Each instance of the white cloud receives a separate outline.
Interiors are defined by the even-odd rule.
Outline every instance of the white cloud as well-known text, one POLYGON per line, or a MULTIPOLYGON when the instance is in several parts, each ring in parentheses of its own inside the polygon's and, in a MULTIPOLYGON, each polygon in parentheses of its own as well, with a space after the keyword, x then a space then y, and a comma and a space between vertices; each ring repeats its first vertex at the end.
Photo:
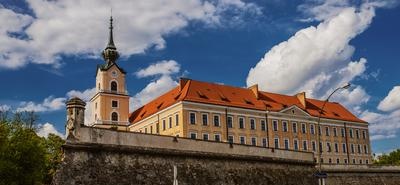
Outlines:
POLYGON ((400 109, 398 110, 390 113, 380 114, 382 113, 371 112, 367 110, 365 111, 361 114, 361 119, 365 120, 370 123, 369 128, 369 130, 371 134, 371 139, 374 140, 393 138, 396 137, 400 130, 400 109))
POLYGON ((379 110, 386 111, 394 111, 392 110, 400 109, 400 86, 395 86, 383 100, 379 103, 378 108, 379 110))
POLYGON ((180 68, 180 66, 176 61, 172 60, 163 60, 151 65, 144 69, 142 69, 136 72, 135 75, 139 78, 147 77, 157 75, 169 75, 174 74, 179 72, 180 68))
POLYGON ((8 105, 0 105, 0 112, 5 112, 11 110, 11 107, 8 105))
MULTIPOLYGON (((309 97, 322 99, 327 97, 334 89, 354 80, 365 72, 367 60, 361 57, 358 61, 350 61, 355 49, 349 42, 351 40, 366 29, 370 24, 375 14, 374 6, 363 4, 360 8, 350 7, 341 7, 336 14, 325 15, 329 18, 320 18, 317 20, 325 20, 316 27, 312 26, 302 29, 289 39, 275 46, 266 53, 264 57, 259 61, 255 67, 250 70, 247 79, 247 85, 259 84, 260 89, 267 91, 277 92, 287 94, 295 94, 302 91, 306 91, 309 97)), ((334 100, 338 100, 354 111, 360 112, 360 105, 369 101, 369 96, 362 87, 355 85, 351 89, 343 91, 335 95, 334 100)))
POLYGON ((113 8, 115 35, 115 41, 119 50, 125 56, 142 53, 148 48, 153 46, 158 49, 164 48, 166 44, 163 36, 177 32, 193 21, 198 21, 207 24, 220 24, 221 17, 224 11, 234 8, 242 11, 237 12, 253 11, 257 6, 237 0, 227 3, 228 1, 176 0, 128 1, 122 0, 67 0, 49 1, 25 0, 35 16, 18 13, 6 8, 0 8, 0 19, 3 24, 0 30, 0 53, 0 67, 14 69, 24 66, 29 63, 44 64, 51 64, 56 67, 60 66, 60 55, 86 56, 97 57, 99 52, 104 48, 108 34, 108 20, 110 8, 113 8), (10 33, 23 36, 25 37, 11 37, 10 33))
POLYGON ((165 93, 169 90, 178 85, 178 82, 174 80, 172 76, 180 72, 180 65, 176 61, 172 60, 164 61, 159 61, 153 64, 144 69, 142 69, 135 73, 138 78, 148 77, 155 76, 159 76, 153 81, 146 85, 146 87, 132 97, 130 99, 130 111, 133 111, 152 100, 157 97, 165 93))
POLYGON ((86 102, 87 102, 94 96, 96 91, 95 87, 89 89, 87 89, 83 91, 73 90, 72 90, 68 92, 67 92, 66 96, 70 98, 77 97, 81 99, 86 102))
POLYGON ((19 106, 16 110, 17 112, 24 111, 44 112, 47 112, 59 110, 65 107, 65 104, 66 98, 63 97, 55 98, 52 96, 48 96, 50 97, 45 98, 42 103, 36 103, 32 101, 26 102, 21 102, 19 106))
POLYGON ((38 136, 45 137, 47 138, 50 133, 60 136, 61 138, 65 138, 65 135, 56 130, 56 129, 53 124, 49 123, 44 123, 46 124, 40 124, 39 123, 38 128, 36 132, 38 136))

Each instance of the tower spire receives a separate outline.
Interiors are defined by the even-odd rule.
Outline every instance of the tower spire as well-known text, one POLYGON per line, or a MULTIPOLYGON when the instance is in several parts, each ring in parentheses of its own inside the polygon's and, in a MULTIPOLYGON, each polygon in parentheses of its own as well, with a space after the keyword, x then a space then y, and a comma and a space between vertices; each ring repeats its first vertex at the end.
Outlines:
POLYGON ((105 49, 103 50, 102 55, 104 59, 109 65, 113 63, 119 58, 119 54, 113 40, 113 24, 112 9, 111 11, 110 21, 109 32, 109 40, 107 45, 105 49))

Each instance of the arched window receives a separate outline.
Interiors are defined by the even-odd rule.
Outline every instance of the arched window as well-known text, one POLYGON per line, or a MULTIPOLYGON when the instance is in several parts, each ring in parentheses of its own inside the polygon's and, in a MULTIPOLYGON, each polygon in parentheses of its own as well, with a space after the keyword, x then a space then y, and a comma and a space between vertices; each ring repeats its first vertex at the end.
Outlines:
POLYGON ((117 83, 114 81, 112 81, 111 84, 111 91, 117 91, 117 83))
POLYGON ((118 121, 118 113, 114 112, 111 114, 111 120, 114 121, 118 121))

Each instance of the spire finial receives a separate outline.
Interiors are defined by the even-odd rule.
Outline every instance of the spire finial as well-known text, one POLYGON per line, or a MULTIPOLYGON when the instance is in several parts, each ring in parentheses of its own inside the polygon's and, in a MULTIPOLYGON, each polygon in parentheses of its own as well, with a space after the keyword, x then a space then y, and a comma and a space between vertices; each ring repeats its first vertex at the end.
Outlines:
POLYGON ((111 11, 110 19, 109 34, 109 40, 107 45, 105 49, 102 54, 104 59, 105 59, 108 64, 114 63, 119 57, 119 55, 116 49, 117 49, 114 43, 113 38, 113 25, 112 8, 111 11))

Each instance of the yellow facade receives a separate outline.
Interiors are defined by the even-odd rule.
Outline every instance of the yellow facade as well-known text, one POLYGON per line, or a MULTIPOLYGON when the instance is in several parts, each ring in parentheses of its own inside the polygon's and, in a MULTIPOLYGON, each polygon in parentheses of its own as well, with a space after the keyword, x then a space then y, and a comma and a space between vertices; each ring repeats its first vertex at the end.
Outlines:
MULTIPOLYGON (((192 138, 195 134, 196 139, 204 139, 213 141, 218 140, 229 143, 228 136, 233 139, 233 143, 292 150, 315 152, 316 162, 319 158, 318 151, 318 119, 309 115, 295 106, 290 107, 283 111, 279 112, 271 112, 247 109, 181 101, 130 126, 129 129, 131 131, 192 138), (232 127, 227 127, 226 118, 232 119, 232 127), (175 116, 178 116, 178 126, 175 125, 175 116), (169 119, 172 118, 172 128, 169 127, 169 119), (243 120, 243 127, 241 127, 240 120, 243 120), (261 126, 267 120, 265 127, 261 126), (163 128, 164 121, 166 125, 165 130, 163 128), (220 125, 215 126, 215 121, 220 125), (191 115, 195 117, 193 122, 191 115), (277 146, 274 145, 277 138, 277 146), (156 127, 160 128, 158 133, 156 127), (273 128, 276 123, 276 129, 273 128)), ((322 157, 323 163, 340 164, 367 164, 371 163, 371 156, 368 131, 368 126, 366 123, 346 122, 338 120, 326 119, 321 119, 320 125, 321 129, 322 157), (341 136, 343 128, 345 135, 341 136), (354 154, 351 147, 354 146, 354 154)))
POLYGON ((129 111, 129 97, 127 94, 125 83, 125 74, 119 70, 119 68, 115 65, 106 70, 98 69, 96 79, 96 93, 91 100, 92 112, 93 119, 95 125, 100 125, 128 125, 129 111), (112 119, 112 114, 117 114, 117 118, 112 119), (116 83, 116 87, 112 88, 111 85, 112 83, 116 83))

